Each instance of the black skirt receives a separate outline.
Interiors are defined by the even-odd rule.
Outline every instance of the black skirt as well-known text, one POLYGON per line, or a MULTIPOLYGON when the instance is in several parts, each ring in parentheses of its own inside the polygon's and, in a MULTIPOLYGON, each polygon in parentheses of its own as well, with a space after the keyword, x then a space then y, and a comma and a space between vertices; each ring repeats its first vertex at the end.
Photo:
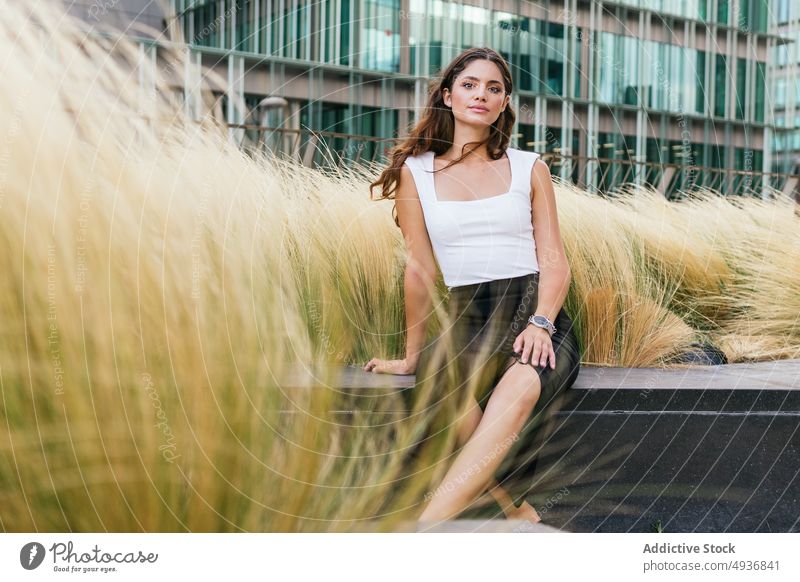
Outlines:
MULTIPOLYGON (((443 327, 439 334, 423 347, 418 361, 414 391, 421 391, 423 382, 432 382, 435 390, 454 390, 462 395, 464 390, 470 390, 483 411, 503 373, 520 361, 521 353, 514 353, 513 342, 526 327, 528 318, 537 311, 539 272, 526 275, 450 288, 447 308, 449 327, 443 327)), ((530 450, 538 439, 536 433, 546 410, 577 379, 581 356, 572 321, 562 306, 554 322, 557 331, 552 337, 555 359, 555 368, 539 366, 529 360, 527 364, 537 371, 541 385, 541 395, 524 428, 496 474, 498 481, 502 482, 514 474, 521 475, 535 463, 535 452, 530 450)))

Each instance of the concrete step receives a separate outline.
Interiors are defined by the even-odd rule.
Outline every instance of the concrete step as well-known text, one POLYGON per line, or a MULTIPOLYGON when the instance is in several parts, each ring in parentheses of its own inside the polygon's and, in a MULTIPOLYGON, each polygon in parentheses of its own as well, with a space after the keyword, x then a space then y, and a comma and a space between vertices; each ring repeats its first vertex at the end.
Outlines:
MULTIPOLYGON (((528 498, 549 525, 566 531, 641 532, 796 532, 800 531, 800 359, 771 362, 664 368, 617 368, 584 366, 575 384, 548 409, 548 419, 515 464, 514 480, 530 490, 528 498)), ((360 367, 343 367, 335 388, 352 394, 347 408, 337 412, 343 421, 356 410, 373 408, 366 399, 413 388, 415 377, 364 373, 360 367)), ((376 422, 408 414, 404 409, 375 412, 376 422)))
POLYGON ((734 364, 687 369, 586 369, 554 416, 554 426, 537 465, 538 478, 545 474, 560 475, 569 491, 568 503, 549 514, 549 523, 574 531, 649 531, 660 528, 668 532, 800 532, 800 360, 746 364, 734 364))

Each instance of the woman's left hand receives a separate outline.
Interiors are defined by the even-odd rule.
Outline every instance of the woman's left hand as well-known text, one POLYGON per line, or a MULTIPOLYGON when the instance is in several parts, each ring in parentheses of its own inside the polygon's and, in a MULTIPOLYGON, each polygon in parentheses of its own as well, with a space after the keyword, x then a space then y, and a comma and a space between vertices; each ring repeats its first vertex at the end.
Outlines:
POLYGON ((555 354, 549 332, 545 329, 529 323, 526 328, 518 335, 514 342, 513 346, 514 352, 522 354, 520 359, 521 363, 528 363, 529 357, 532 365, 546 367, 549 362, 551 368, 555 368, 555 354))

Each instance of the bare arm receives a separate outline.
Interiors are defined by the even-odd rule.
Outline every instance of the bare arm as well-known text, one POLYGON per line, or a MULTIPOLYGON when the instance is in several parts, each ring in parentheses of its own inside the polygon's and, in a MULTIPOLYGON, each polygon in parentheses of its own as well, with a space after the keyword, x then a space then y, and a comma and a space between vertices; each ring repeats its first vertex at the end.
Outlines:
POLYGON ((407 260, 404 276, 404 291, 407 334, 406 347, 406 359, 415 368, 419 358, 419 353, 425 342, 427 327, 427 319, 433 299, 437 270, 435 260, 425 222, 420 200, 410 169, 403 165, 396 195, 396 207, 398 220, 406 244, 407 260))
POLYGON ((425 343, 427 328, 427 320, 434 296, 437 267, 429 238, 419 197, 410 169, 403 165, 395 198, 398 221, 405 241, 407 261, 404 273, 404 289, 406 324, 406 357, 402 360, 383 360, 375 357, 364 366, 364 370, 376 373, 413 374, 416 370, 421 350, 425 343))
POLYGON ((531 181, 532 203, 532 217, 537 257, 540 271, 538 301, 535 313, 546 316, 553 322, 566 299, 571 279, 571 272, 567 259, 560 233, 553 182, 548 166, 543 160, 537 159, 533 166, 531 181))

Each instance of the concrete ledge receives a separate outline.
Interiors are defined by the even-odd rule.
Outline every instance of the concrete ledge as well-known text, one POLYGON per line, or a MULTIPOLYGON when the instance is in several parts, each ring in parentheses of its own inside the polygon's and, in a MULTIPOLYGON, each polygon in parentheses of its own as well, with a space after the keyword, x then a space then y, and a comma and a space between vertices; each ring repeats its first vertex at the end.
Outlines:
MULTIPOLYGON (((592 366, 583 365, 573 388, 589 390, 596 389, 650 390, 687 388, 694 389, 751 389, 800 390, 800 359, 764 362, 729 364, 713 366, 677 366, 666 368, 627 368, 592 366)), ((323 370, 318 368, 313 371, 306 365, 294 364, 282 385, 289 387, 328 387, 346 390, 369 391, 381 391, 411 388, 415 385, 415 375, 395 375, 364 372, 360 366, 331 365, 323 370), (324 371, 339 379, 332 386, 320 381, 324 371), (310 370, 312 380, 308 377, 310 370)))
MULTIPOLYGON (((514 458, 515 471, 510 479, 520 485, 551 527, 567 531, 604 532, 800 532, 800 359, 769 362, 661 368, 619 368, 583 366, 576 383, 546 410, 547 419, 542 428, 525 440, 522 459, 514 458)), ((340 368, 336 389, 351 393, 355 410, 360 399, 414 388, 414 377, 366 373, 358 366, 340 368)), ((407 410, 381 411, 381 415, 405 415, 407 410)), ((354 411, 341 410, 343 421, 354 411)))
POLYGON ((781 390, 800 390, 800 359, 764 362, 728 364, 712 366, 688 366, 664 368, 623 368, 588 366, 583 367, 573 387, 577 389, 594 389, 653 390, 694 389, 714 390, 718 389, 781 390))
POLYGON ((570 494, 549 513, 550 523, 575 531, 644 532, 658 530, 669 532, 795 532, 800 530, 800 359, 769 362, 666 369, 585 368, 558 410, 554 410, 554 426, 538 459, 532 480, 555 479, 563 482, 570 494))

